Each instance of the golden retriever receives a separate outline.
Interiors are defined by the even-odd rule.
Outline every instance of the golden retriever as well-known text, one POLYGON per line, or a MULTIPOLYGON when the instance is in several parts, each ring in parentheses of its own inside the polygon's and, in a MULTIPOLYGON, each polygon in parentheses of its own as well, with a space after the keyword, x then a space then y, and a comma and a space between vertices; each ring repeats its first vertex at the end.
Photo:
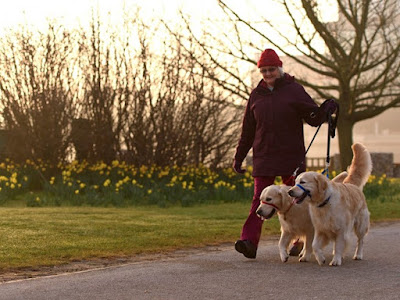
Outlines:
MULTIPOLYGON (((304 246, 299 259, 300 262, 305 262, 310 260, 312 252, 312 243, 314 235, 314 230, 307 205, 294 205, 294 198, 290 197, 288 193, 291 186, 283 185, 272 185, 265 188, 262 192, 260 198, 260 204, 256 212, 261 219, 270 219, 277 210, 277 212, 281 227, 281 234, 279 242, 279 250, 281 261, 286 262, 289 257, 287 250, 291 241, 300 238, 304 241, 304 246)), ((348 172, 343 172, 333 179, 334 181, 341 182, 346 178, 348 172)))
POLYGON ((363 256, 363 240, 368 231, 370 223, 369 214, 365 197, 362 190, 370 175, 372 167, 371 157, 366 148, 361 143, 356 143, 352 146, 353 154, 353 159, 348 171, 348 175, 342 183, 330 181, 327 177, 322 174, 315 172, 305 172, 299 175, 296 179, 296 185, 289 190, 289 195, 295 198, 296 203, 299 204, 305 200, 309 203, 309 208, 311 220, 314 226, 314 236, 312 248, 317 261, 321 265, 325 263, 325 258, 322 250, 330 241, 334 242, 333 258, 329 265, 334 266, 338 266, 342 264, 342 260, 351 231, 353 230, 358 238, 357 245, 353 259, 357 260, 361 260, 363 256))

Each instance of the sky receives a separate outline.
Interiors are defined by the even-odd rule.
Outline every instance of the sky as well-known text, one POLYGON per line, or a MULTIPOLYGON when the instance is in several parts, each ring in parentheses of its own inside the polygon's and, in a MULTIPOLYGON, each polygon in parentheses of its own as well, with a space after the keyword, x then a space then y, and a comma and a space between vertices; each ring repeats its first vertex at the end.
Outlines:
POLYGON ((104 16, 109 15, 116 21, 122 17, 122 9, 124 5, 129 9, 140 7, 142 8, 141 12, 144 17, 160 14, 168 18, 174 18, 177 9, 182 7, 196 18, 206 14, 216 8, 215 0, 190 1, 178 0, 67 0, 69 1, 61 0, 0 0, 1 5, 0 16, 0 30, 7 28, 13 28, 21 23, 28 24, 40 27, 45 25, 47 18, 57 19, 67 26, 74 26, 90 18, 92 7, 99 7, 100 14, 104 16))
MULTIPOLYGON (((0 32, 7 28, 13 28, 19 24, 29 24, 38 27, 47 25, 47 18, 57 19, 67 26, 76 26, 79 22, 84 23, 90 16, 92 7, 99 7, 100 14, 104 16, 108 15, 116 22, 121 19, 123 5, 130 10, 137 6, 142 8, 141 12, 142 16, 147 17, 157 15, 161 15, 165 18, 173 20, 176 16, 177 9, 181 8, 195 19, 204 17, 215 16, 219 10, 216 0, 203 0, 199 1, 187 0, 66 0, 0 0, 0 32)), ((226 0, 227 3, 246 17, 252 17, 256 11, 260 12, 265 11, 270 15, 278 14, 274 8, 273 1, 259 0, 226 0)), ((320 0, 322 4, 327 5, 324 10, 325 18, 330 18, 332 9, 328 4, 334 0, 320 0)))
MULTIPOLYGON (((46 30, 49 22, 54 20, 68 28, 87 27, 92 14, 92 9, 99 7, 100 20, 106 20, 108 24, 121 24, 123 17, 123 11, 133 12, 140 8, 140 18, 145 21, 160 16, 171 24, 179 20, 178 13, 179 8, 190 17, 192 30, 202 32, 200 20, 205 18, 218 19, 222 17, 222 12, 216 0, 203 0, 199 1, 187 0, 10 0, 0 0, 0 36, 6 34, 8 29, 17 30, 19 24, 28 25, 30 29, 36 28, 42 31, 46 30)), ((276 18, 276 22, 283 26, 285 16, 279 9, 274 0, 225 0, 225 2, 245 19, 255 21, 261 17, 276 18)), ((323 16, 327 21, 336 18, 332 4, 337 0, 317 0, 323 7, 323 16)), ((261 38, 250 29, 246 36, 258 43, 261 38)), ((326 48, 317 42, 313 45, 322 51, 326 48)), ((272 47, 266 43, 259 48, 265 48, 272 47)), ((288 30, 292 34, 294 39, 295 32, 288 30)), ((218 29, 215 34, 220 34, 218 29)), ((278 55, 282 54, 277 49, 278 55)), ((213 28, 208 29, 211 33, 213 28)))

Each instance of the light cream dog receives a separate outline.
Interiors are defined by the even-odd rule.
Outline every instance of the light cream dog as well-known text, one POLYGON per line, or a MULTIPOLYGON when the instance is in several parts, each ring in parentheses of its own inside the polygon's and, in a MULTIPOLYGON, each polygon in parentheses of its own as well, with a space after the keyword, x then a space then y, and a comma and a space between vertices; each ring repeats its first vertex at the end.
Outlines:
POLYGON ((329 265, 333 266, 337 266, 341 265, 347 242, 353 229, 358 239, 356 250, 353 259, 357 260, 361 260, 363 256, 363 240, 368 231, 370 223, 369 217, 369 213, 364 195, 362 190, 371 172, 372 165, 370 154, 362 144, 357 143, 352 146, 353 154, 353 159, 348 171, 348 176, 344 179, 343 183, 339 183, 331 181, 325 176, 316 172, 305 172, 299 175, 296 179, 296 185, 289 190, 289 195, 295 198, 296 203, 300 204, 304 200, 309 203, 309 209, 311 218, 315 231, 312 246, 315 257, 320 265, 325 264, 325 258, 322 250, 330 241, 334 242, 333 258, 329 265))
MULTIPOLYGON (((299 261, 301 262, 305 262, 310 260, 312 252, 312 243, 314 235, 314 230, 307 205, 294 205, 294 198, 290 197, 288 192, 291 187, 286 185, 271 185, 263 190, 260 197, 260 204, 256 212, 262 219, 270 219, 277 210, 277 212, 281 227, 281 236, 279 242, 279 250, 281 261, 285 262, 289 259, 288 251, 288 247, 291 241, 301 238, 304 242, 303 250, 301 251, 299 261)), ((347 175, 347 172, 343 172, 334 178, 333 180, 342 182, 347 175)))

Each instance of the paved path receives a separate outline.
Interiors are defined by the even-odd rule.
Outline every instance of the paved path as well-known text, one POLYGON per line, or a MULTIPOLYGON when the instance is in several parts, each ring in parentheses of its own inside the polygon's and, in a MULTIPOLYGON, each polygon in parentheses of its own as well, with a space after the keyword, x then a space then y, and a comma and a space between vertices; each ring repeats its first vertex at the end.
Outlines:
MULTIPOLYGON (((393 223, 373 227, 366 239, 364 261, 352 261, 350 253, 354 250, 352 246, 341 267, 318 266, 315 259, 307 263, 300 263, 292 256, 287 263, 280 263, 276 241, 261 241, 257 260, 249 260, 234 251, 232 247, 220 247, 215 251, 192 254, 183 257, 157 261, 135 263, 127 265, 83 272, 10 282, 0 284, 0 299, 41 299, 94 299, 98 300, 105 299, 222 299, 283 299, 288 300, 319 299, 376 299, 383 300, 400 299, 400 223, 393 223)), ((327 248, 327 260, 331 257, 329 253, 327 248)))

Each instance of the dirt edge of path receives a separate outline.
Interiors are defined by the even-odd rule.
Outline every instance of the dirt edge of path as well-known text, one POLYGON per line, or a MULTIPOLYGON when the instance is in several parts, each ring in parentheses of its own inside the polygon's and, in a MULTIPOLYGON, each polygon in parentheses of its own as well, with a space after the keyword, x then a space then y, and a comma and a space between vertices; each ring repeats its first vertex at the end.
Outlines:
POLYGON ((224 243, 224 244, 208 246, 196 248, 188 248, 167 252, 147 254, 140 254, 132 256, 96 258, 85 260, 74 261, 64 264, 49 266, 26 267, 22 268, 12 268, 4 270, 0 270, 0 284, 5 282, 14 281, 61 274, 85 271, 129 264, 150 261, 167 260, 176 259, 190 255, 200 254, 206 252, 214 252, 230 250, 233 247, 231 243, 224 243))

